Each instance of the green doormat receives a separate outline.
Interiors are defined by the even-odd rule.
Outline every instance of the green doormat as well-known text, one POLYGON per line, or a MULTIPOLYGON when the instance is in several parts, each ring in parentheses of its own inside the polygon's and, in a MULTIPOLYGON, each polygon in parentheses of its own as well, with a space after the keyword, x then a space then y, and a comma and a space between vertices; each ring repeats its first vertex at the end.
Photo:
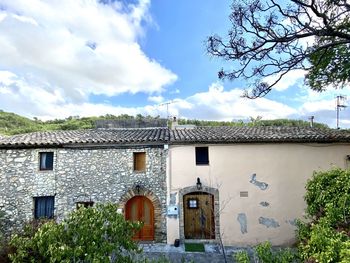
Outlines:
POLYGON ((184 244, 185 246, 185 251, 188 252, 205 252, 204 244, 200 243, 186 243, 184 244))

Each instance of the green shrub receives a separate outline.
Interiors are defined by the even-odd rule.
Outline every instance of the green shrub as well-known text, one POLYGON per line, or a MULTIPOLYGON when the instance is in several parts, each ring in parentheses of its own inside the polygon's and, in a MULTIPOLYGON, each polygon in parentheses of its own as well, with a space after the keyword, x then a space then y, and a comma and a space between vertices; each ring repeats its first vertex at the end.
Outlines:
POLYGON ((269 241, 268 243, 267 241, 265 242, 260 244, 255 247, 255 251, 257 255, 257 256, 261 262, 267 263, 274 262, 274 257, 273 253, 271 249, 271 245, 269 241))
POLYGON ((11 260, 16 263, 25 262, 48 262, 52 263, 57 262, 132 262, 132 252, 139 252, 138 245, 131 239, 135 232, 140 229, 140 225, 126 221, 123 216, 117 213, 115 204, 105 204, 94 207, 86 208, 82 208, 74 211, 64 220, 60 223, 56 223, 52 221, 44 223, 32 236, 24 234, 20 235, 15 235, 11 240, 11 244, 16 248, 16 252, 10 255, 11 260))
POLYGON ((268 263, 285 263, 298 262, 298 255, 290 249, 288 248, 284 248, 274 249, 271 247, 271 243, 266 241, 266 242, 260 244, 255 248, 256 254, 259 260, 259 262, 268 263))
POLYGON ((341 261, 339 262, 343 263, 347 263, 350 262, 350 240, 347 241, 342 244, 342 247, 340 251, 340 257, 341 261))
POLYGON ((307 182, 305 199, 307 204, 306 210, 309 223, 298 222, 298 230, 297 235, 299 242, 298 248, 300 256, 304 261, 319 262, 350 262, 350 177, 350 171, 336 168, 329 171, 315 173, 312 178, 307 182))
POLYGON ((5 263, 10 262, 8 256, 8 255, 12 250, 11 246, 8 243, 8 238, 5 234, 5 227, 7 219, 6 219, 4 211, 0 210, 0 261, 1 263, 5 263))
POLYGON ((307 208, 306 210, 307 214, 317 220, 319 217, 327 217, 328 223, 333 226, 339 226, 346 222, 350 222, 350 170, 344 170, 336 168, 329 171, 323 172, 316 172, 311 179, 307 181, 305 200, 307 204, 307 208))
POLYGON ((249 256, 247 252, 248 251, 240 251, 234 254, 234 259, 235 259, 237 263, 249 263, 250 261, 249 256))
POLYGON ((288 263, 299 262, 299 257, 297 253, 292 250, 288 248, 272 248, 271 243, 266 241, 254 247, 254 260, 249 258, 247 251, 240 251, 234 254, 234 259, 239 263, 248 263, 252 261, 256 262, 267 263, 288 263))
POLYGON ((4 230, 5 224, 5 212, 1 210, 0 211, 0 243, 4 238, 5 232, 4 234, 5 228, 4 230))

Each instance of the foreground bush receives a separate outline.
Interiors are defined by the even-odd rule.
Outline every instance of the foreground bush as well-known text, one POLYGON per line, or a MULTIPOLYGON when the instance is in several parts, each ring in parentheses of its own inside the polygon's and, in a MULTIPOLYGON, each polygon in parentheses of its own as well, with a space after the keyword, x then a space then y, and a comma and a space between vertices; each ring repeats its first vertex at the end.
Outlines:
POLYGON ((254 252, 252 256, 254 258, 250 258, 247 251, 241 251, 234 254, 234 259, 239 263, 259 262, 264 263, 288 263, 299 262, 299 257, 297 253, 290 248, 286 248, 282 249, 282 248, 277 249, 272 248, 270 242, 264 242, 254 247, 254 252))
POLYGON ((334 262, 350 262, 350 170, 333 169, 329 171, 315 173, 313 177, 308 182, 306 186, 307 191, 305 197, 307 208, 306 210, 309 222, 307 223, 299 222, 298 227, 299 253, 302 259, 306 262, 325 262, 329 263, 334 262))
POLYGON ((6 219, 4 211, 0 210, 0 261, 1 263, 5 263, 10 262, 8 256, 8 255, 11 251, 11 248, 8 243, 8 239, 5 235, 5 225, 7 220, 6 219))
POLYGON ((132 240, 132 236, 140 227, 140 225, 126 221, 123 216, 116 212, 116 206, 112 204, 107 204, 89 208, 83 208, 73 211, 65 220, 60 223, 56 223, 52 221, 47 222, 39 227, 36 232, 31 234, 26 229, 22 235, 14 235, 11 240, 11 245, 16 248, 16 252, 10 255, 10 259, 15 263, 26 262, 117 262, 132 262, 132 252, 139 252, 137 244, 132 240))

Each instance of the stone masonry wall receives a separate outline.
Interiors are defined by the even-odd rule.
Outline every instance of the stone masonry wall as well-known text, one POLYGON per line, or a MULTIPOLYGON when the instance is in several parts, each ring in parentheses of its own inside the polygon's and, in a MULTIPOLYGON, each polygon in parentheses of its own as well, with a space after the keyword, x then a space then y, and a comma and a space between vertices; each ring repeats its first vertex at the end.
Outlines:
POLYGON ((158 200, 156 210, 160 210, 160 218, 155 219, 162 223, 155 226, 155 239, 159 242, 166 242, 166 236, 166 151, 161 147, 136 147, 132 148, 111 148, 107 149, 97 148, 86 149, 78 148, 34 149, 0 150, 0 210, 4 210, 9 221, 9 230, 20 227, 26 221, 33 219, 34 209, 33 197, 44 196, 55 196, 55 217, 59 220, 63 219, 68 213, 76 208, 76 202, 89 201, 96 203, 110 202, 121 203, 121 199, 138 184, 142 186, 143 192, 147 191, 153 200, 158 200), (52 171, 39 171, 39 152, 54 152, 54 166, 52 171), (146 172, 134 172, 133 167, 133 152, 146 152, 146 172))

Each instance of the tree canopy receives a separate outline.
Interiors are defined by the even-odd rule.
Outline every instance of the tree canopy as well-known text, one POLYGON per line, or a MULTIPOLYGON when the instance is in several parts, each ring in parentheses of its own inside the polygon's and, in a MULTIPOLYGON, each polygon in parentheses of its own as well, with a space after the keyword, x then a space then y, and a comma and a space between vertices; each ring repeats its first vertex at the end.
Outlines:
POLYGON ((209 54, 226 60, 239 62, 239 66, 229 70, 221 69, 218 74, 221 79, 227 78, 231 80, 238 78, 243 78, 251 81, 251 91, 246 90, 244 96, 251 98, 263 97, 289 72, 297 69, 305 71, 305 83, 312 89, 318 91, 324 91, 330 84, 336 88, 341 88, 350 81, 350 0, 291 0, 284 2, 277 0, 233 0, 232 11, 229 18, 232 24, 227 37, 214 35, 207 38, 207 50, 209 54), (274 76, 273 81, 265 80, 270 76, 274 76))

